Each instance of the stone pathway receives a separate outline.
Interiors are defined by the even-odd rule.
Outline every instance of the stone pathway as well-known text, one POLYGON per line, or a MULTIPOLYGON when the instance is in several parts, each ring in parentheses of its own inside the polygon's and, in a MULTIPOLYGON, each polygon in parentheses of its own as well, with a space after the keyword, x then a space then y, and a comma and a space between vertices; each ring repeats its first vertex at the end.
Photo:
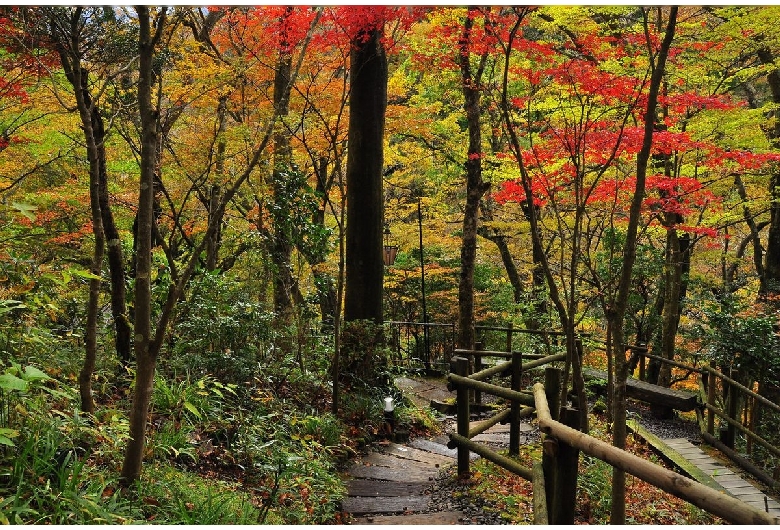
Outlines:
MULTIPOLYGON (((347 471, 350 477, 348 484, 348 495, 342 502, 343 510, 353 515, 353 524, 411 525, 420 524, 435 525, 460 524, 468 515, 460 511, 438 511, 431 498, 434 482, 443 468, 456 465, 457 450, 446 447, 449 437, 445 434, 432 439, 416 438, 405 444, 377 442, 369 453, 356 460, 347 471)), ((406 378, 396 378, 395 385, 420 408, 427 408, 435 402, 442 403, 454 397, 441 382, 406 378)), ((497 449, 506 448, 509 444, 509 426, 498 424, 474 438, 497 449)), ((530 425, 521 424, 521 435, 532 436, 530 425)), ((478 455, 471 453, 471 459, 479 459, 478 455)))
POLYGON ((700 471, 720 486, 725 492, 758 509, 780 517, 780 502, 767 496, 750 483, 717 461, 683 437, 674 439, 664 439, 663 442, 692 464, 700 471))
POLYGON ((441 468, 455 463, 453 451, 441 444, 428 440, 414 440, 408 446, 392 443, 376 444, 374 450, 357 461, 349 468, 348 497, 344 499, 342 506, 344 510, 356 516, 354 524, 456 524, 466 515, 461 512, 444 512, 426 513, 429 509, 431 487, 441 468))

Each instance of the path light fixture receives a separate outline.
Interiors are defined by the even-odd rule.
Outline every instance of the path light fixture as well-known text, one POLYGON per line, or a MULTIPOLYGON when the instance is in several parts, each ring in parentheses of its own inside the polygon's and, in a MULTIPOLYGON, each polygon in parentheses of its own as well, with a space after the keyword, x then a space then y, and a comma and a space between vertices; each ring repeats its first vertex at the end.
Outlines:
POLYGON ((384 244, 383 257, 384 265, 389 266, 393 265, 397 256, 398 251, 399 247, 396 245, 391 245, 390 236, 390 231, 389 224, 385 224, 384 233, 385 240, 384 244))
POLYGON ((395 423, 394 402, 392 397, 384 397, 384 417, 390 428, 391 434, 395 429, 395 423))

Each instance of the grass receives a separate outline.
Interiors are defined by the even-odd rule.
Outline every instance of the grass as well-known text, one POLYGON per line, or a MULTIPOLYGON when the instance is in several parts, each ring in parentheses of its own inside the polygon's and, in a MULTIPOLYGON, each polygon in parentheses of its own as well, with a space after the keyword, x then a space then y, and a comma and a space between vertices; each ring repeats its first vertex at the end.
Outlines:
POLYGON ((12 434, 0 448, 0 524, 127 524, 140 523, 173 524, 329 524, 343 519, 338 507, 345 490, 337 470, 337 462, 352 453, 346 434, 349 428, 339 418, 312 405, 313 401, 300 393, 295 398, 307 404, 304 408, 259 386, 243 388, 240 397, 234 386, 223 384, 210 377, 170 379, 157 377, 142 477, 131 489, 123 490, 117 485, 128 435, 127 394, 119 392, 102 399, 96 416, 78 413, 78 397, 70 381, 43 377, 28 385, 6 378, 15 388, 2 390, 2 427, 12 434))

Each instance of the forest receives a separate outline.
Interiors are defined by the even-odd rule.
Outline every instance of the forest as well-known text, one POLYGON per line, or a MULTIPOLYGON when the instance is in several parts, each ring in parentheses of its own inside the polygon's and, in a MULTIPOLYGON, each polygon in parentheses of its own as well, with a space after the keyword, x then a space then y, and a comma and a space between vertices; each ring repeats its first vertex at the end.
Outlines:
MULTIPOLYGON (((711 366, 776 404, 780 396, 780 6, 427 6, 272 6, 192 7, 2 6, 0 19, 0 523, 328 524, 345 522, 338 503, 345 492, 338 466, 381 434, 383 396, 396 397, 398 423, 422 432, 436 424, 430 412, 405 403, 392 381, 422 355, 425 370, 449 362, 430 326, 452 330, 452 346, 468 350, 484 340, 479 326, 560 332, 569 389, 585 404, 584 364, 609 372, 609 443, 626 447, 626 379, 635 373, 638 350, 687 365, 711 366), (416 330, 403 359, 394 344, 403 325, 416 330)), ((650 360, 646 380, 666 388, 685 379, 674 365, 650 360)), ((750 414, 761 435, 778 446, 780 414, 750 414)), ((613 522, 624 520, 625 477, 617 471, 612 481, 613 522)), ((780 457, 756 448, 757 462, 778 479, 780 457)), ((531 337, 513 345, 530 350, 539 346, 531 337)))

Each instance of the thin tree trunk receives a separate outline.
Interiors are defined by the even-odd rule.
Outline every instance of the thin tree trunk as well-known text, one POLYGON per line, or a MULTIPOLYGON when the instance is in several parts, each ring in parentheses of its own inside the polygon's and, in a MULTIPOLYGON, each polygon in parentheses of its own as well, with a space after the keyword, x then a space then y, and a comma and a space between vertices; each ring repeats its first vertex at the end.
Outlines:
MULTIPOLYGON (((90 193, 91 201, 96 201, 101 222, 97 224, 93 219, 93 231, 100 227, 102 231, 100 239, 106 242, 110 277, 111 307, 115 330, 115 345, 118 358, 125 366, 131 359, 131 330, 127 317, 124 261, 120 237, 116 227, 110 205, 107 181, 106 157, 104 140, 106 135, 104 121, 100 111, 94 104, 89 85, 89 73, 82 63, 82 37, 80 33, 80 20, 83 15, 82 8, 75 8, 67 19, 52 19, 50 26, 52 39, 56 46, 65 75, 72 86, 87 146, 90 176, 95 181, 90 183, 90 193)), ((101 269, 103 250, 101 249, 101 269)))
MULTIPOLYGON (((105 243, 99 196, 100 192, 98 152, 90 126, 85 125, 84 130, 87 141, 87 148, 90 170, 90 201, 94 240, 95 238, 91 273, 97 277, 89 280, 89 292, 85 333, 85 357, 83 366, 79 374, 79 385, 81 404, 81 411, 94 414, 94 402, 91 383, 97 359, 97 326, 102 267, 105 243)), ((82 119, 89 123, 89 118, 87 112, 82 112, 82 119)), ((80 99, 80 108, 86 108, 80 99)))
MULTIPOLYGON (((293 294, 296 287, 292 272, 291 258, 293 247, 291 239, 290 214, 288 206, 292 200, 288 195, 291 191, 286 180, 290 177, 285 173, 291 169, 292 153, 289 134, 284 128, 284 124, 280 122, 274 135, 272 185, 277 206, 270 211, 273 221, 270 254, 274 267, 274 308, 279 324, 290 324, 293 314, 293 294)), ((290 87, 289 82, 292 66, 292 57, 288 49, 289 45, 282 35, 274 82, 274 107, 278 116, 282 119, 289 114, 290 87)), ((293 9, 288 6, 285 17, 293 9)))
MULTIPOLYGON (((642 203, 644 198, 647 173, 650 158, 658 97, 664 74, 666 61, 675 31, 678 7, 674 6, 669 9, 669 16, 663 40, 655 61, 651 58, 652 72, 645 115, 643 144, 637 156, 637 172, 636 185, 629 212, 629 218, 623 250, 623 260, 618 288, 613 306, 607 314, 612 332, 612 343, 615 371, 613 405, 613 446, 625 449, 627 435, 626 422, 626 385, 628 364, 625 355, 623 326, 631 284, 633 268, 636 259, 637 237, 642 203)), ((625 472, 616 468, 613 472, 612 485, 612 509, 610 517, 610 524, 625 525, 625 472)), ((647 12, 643 10, 647 26, 647 12)))
POLYGON ((458 293, 459 310, 457 343, 459 348, 472 349, 475 343, 474 298, 474 270, 476 258, 478 218, 480 200, 489 187, 489 183, 482 180, 482 163, 481 110, 480 105, 481 89, 480 84, 487 54, 483 54, 476 70, 472 69, 470 60, 473 19, 467 15, 459 44, 459 58, 461 74, 461 82, 468 128, 469 143, 465 165, 466 175, 466 201, 464 209, 461 250, 461 264, 458 293))
MULTIPOLYGON (((764 269, 766 279, 763 286, 766 290, 763 294, 771 293, 775 294, 780 293, 780 167, 776 163, 771 170, 769 188, 771 197, 770 208, 770 221, 768 230, 764 269)), ((769 118, 772 124, 767 130, 766 135, 774 149, 780 148, 780 119, 778 119, 778 110, 773 110, 769 118)), ((775 68, 766 76, 772 96, 772 102, 780 105, 780 69, 775 68)), ((759 52, 758 56, 762 63, 767 65, 774 64, 776 58, 770 50, 764 49, 759 52)))
POLYGON ((152 104, 153 61, 155 45, 162 27, 165 23, 165 11, 161 13, 156 25, 157 33, 153 36, 148 6, 137 6, 139 26, 139 68, 138 97, 141 131, 140 186, 137 217, 135 299, 135 351, 137 364, 134 392, 130 415, 129 440, 121 473, 121 482, 126 487, 134 483, 140 476, 144 450, 147 419, 151 399, 156 362, 156 352, 152 351, 151 273, 152 232, 154 220, 154 183, 156 171, 158 136, 158 111, 152 104))

